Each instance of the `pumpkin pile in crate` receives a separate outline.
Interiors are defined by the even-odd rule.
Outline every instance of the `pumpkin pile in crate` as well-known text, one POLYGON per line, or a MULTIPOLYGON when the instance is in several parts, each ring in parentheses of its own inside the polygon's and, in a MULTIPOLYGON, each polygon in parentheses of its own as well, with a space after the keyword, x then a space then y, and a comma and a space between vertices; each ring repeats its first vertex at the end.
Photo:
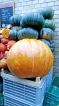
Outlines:
MULTIPOLYGON (((9 37, 8 35, 9 39, 11 39, 17 41, 10 49, 7 55, 7 65, 10 71, 18 77, 23 78, 28 78, 41 77, 41 78, 45 76, 50 70, 53 64, 54 58, 53 59, 53 54, 50 47, 51 45, 50 41, 51 42, 55 43, 52 41, 54 34, 54 29, 56 28, 53 28, 53 31, 50 27, 46 28, 46 22, 45 22, 48 17, 51 17, 47 20, 52 22, 52 20, 49 20, 53 18, 53 16, 54 14, 52 9, 50 8, 45 8, 44 13, 43 11, 44 15, 43 17, 43 15, 41 11, 42 11, 42 9, 39 13, 38 11, 34 13, 30 13, 26 14, 20 18, 18 17, 17 19, 17 15, 12 16, 10 20, 10 22, 12 26, 12 30, 10 30, 9 37), (22 28, 18 30, 14 29, 17 27, 17 23, 18 23, 18 27, 22 28), (47 45, 48 43, 50 45, 47 45), (47 10, 47 15, 46 13, 47 10), (46 43, 47 41, 47 44, 46 43)), ((48 26, 51 26, 49 23, 48 26)))

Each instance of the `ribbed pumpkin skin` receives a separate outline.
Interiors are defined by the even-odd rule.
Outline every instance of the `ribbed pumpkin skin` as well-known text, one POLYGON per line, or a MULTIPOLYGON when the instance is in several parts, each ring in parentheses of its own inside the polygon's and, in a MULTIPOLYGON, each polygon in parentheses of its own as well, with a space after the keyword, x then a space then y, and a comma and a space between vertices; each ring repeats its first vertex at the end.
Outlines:
POLYGON ((42 78, 43 77, 49 72, 53 64, 53 55, 51 51, 47 45, 41 41, 34 39, 24 39, 19 41, 13 45, 8 53, 7 58, 7 63, 9 70, 17 76, 21 78, 33 78, 39 76, 42 78))

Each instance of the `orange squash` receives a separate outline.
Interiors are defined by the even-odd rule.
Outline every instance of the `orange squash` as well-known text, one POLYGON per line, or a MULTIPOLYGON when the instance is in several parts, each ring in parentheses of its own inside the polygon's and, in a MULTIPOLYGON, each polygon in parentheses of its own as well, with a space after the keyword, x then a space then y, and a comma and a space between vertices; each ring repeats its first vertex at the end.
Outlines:
POLYGON ((10 40, 9 42, 8 40, 7 46, 7 50, 8 50, 17 42, 14 40, 10 40))
POLYGON ((7 48, 7 46, 2 43, 0 43, 0 52, 5 52, 7 48))
POLYGON ((7 62, 5 58, 4 58, 0 60, 0 68, 7 68, 7 62))
POLYGON ((9 39, 5 38, 1 38, 1 43, 6 44, 8 43, 9 39))
POLYGON ((47 46, 49 45, 47 45, 41 41, 34 39, 24 39, 22 40, 21 40, 14 44, 9 51, 7 55, 7 63, 9 70, 17 76, 21 78, 31 78, 38 77, 40 76, 41 78, 45 76, 50 70, 53 64, 53 55, 49 47, 47 46))
POLYGON ((5 56, 4 52, 0 52, 0 59, 4 58, 5 56))
POLYGON ((10 30, 11 29, 7 29, 5 28, 3 29, 2 30, 2 35, 4 38, 8 38, 8 37, 10 30))

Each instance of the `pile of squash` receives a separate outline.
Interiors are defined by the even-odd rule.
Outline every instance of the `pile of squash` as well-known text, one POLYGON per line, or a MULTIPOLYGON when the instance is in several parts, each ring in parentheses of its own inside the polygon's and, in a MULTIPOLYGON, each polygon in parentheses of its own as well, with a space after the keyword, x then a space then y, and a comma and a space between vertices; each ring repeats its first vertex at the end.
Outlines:
POLYGON ((28 78, 41 77, 41 78, 45 76, 50 70, 53 64, 54 59, 53 57, 53 53, 52 53, 54 50, 54 42, 53 38, 54 36, 55 24, 53 20, 52 19, 54 15, 54 12, 52 8, 51 8, 48 7, 43 10, 39 10, 34 13, 33 12, 26 14, 25 15, 21 17, 20 15, 13 15, 10 19, 11 29, 7 37, 7 39, 12 40, 14 40, 16 43, 12 45, 12 46, 8 51, 6 61, 7 59, 7 65, 9 70, 18 77, 23 78, 28 78))
POLYGON ((10 19, 10 23, 12 27, 11 31, 10 29, 9 37, 7 38, 12 39, 17 41, 20 40, 24 38, 33 38, 41 40, 49 46, 52 52, 54 52, 55 44, 53 38, 54 36, 55 24, 53 19, 54 13, 53 9, 49 7, 47 7, 41 10, 37 10, 34 14, 33 12, 25 14, 25 15, 21 17, 20 15, 13 15, 10 19))
POLYGON ((45 20, 44 27, 40 30, 40 34, 39 35, 41 40, 47 44, 50 48, 52 52, 54 52, 55 46, 54 39, 53 41, 54 36, 55 24, 53 19, 54 13, 53 9, 48 7, 47 7, 44 9, 36 11, 41 14, 44 18, 45 20))
POLYGON ((9 50, 12 46, 15 42, 16 44, 16 41, 15 40, 11 40, 7 38, 6 38, 5 34, 6 30, 5 28, 2 32, 2 35, 0 35, 0 70, 2 68, 6 69, 7 68, 7 64, 6 57, 7 59, 7 54, 9 50))

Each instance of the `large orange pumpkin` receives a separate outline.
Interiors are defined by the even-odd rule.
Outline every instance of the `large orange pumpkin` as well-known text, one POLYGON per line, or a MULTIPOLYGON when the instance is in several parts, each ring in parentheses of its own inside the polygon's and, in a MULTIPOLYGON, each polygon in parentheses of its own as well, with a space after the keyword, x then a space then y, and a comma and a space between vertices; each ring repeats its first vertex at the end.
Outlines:
POLYGON ((39 76, 42 78, 43 77, 49 72, 53 64, 53 55, 50 49, 46 44, 41 41, 34 39, 25 39, 21 40, 14 44, 9 51, 7 55, 7 63, 9 70, 17 76, 21 78, 31 78, 39 76))

